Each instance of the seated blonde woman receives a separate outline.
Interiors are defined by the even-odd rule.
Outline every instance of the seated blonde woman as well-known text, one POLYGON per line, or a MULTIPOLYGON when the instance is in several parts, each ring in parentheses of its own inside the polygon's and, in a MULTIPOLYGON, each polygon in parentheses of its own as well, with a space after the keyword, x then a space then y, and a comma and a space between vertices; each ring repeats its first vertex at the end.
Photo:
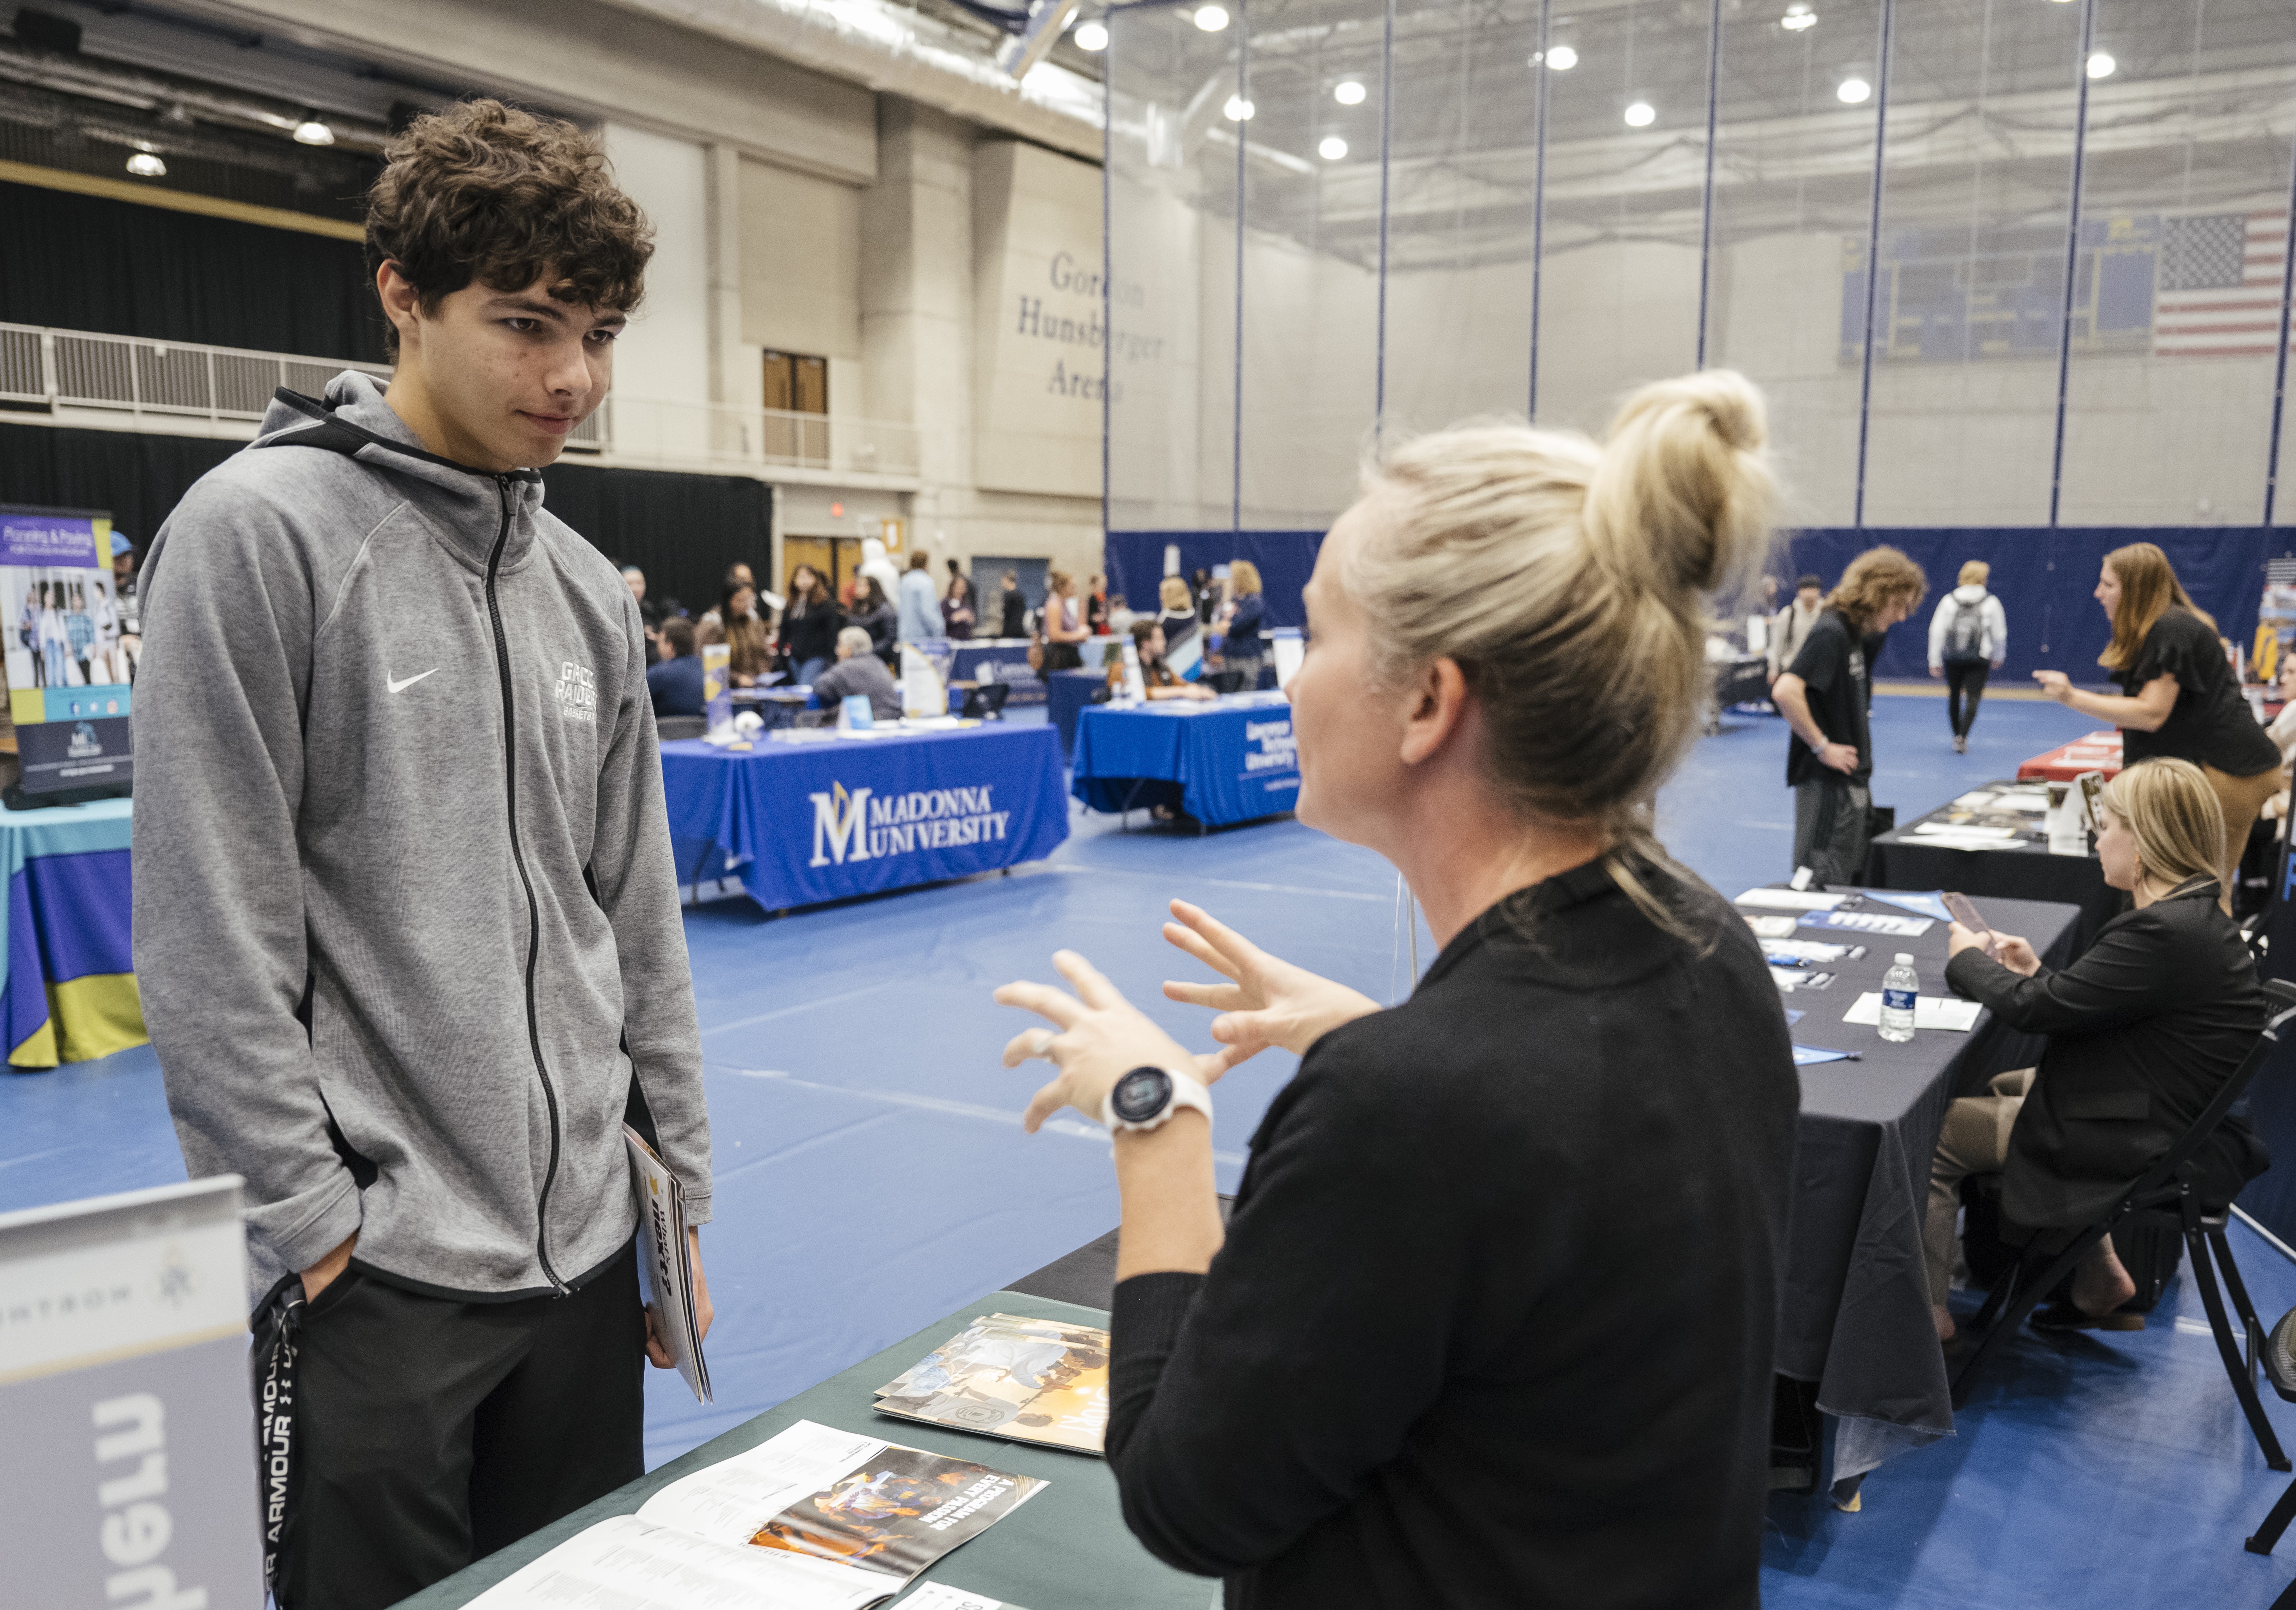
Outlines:
MULTIPOLYGON (((1997 1075, 1987 1096, 1955 1100, 1943 1121, 1933 1168, 1924 1236, 1929 1285, 1939 1337, 1956 1332, 1947 1304, 1961 1179, 1972 1173, 2000 1173, 2004 1228, 2065 1238, 2096 1220, 2185 1132, 2253 1046, 2268 1014, 2251 954, 2218 900, 2225 827, 2218 798, 2200 768, 2182 760, 2153 759, 2125 769, 2103 790, 2097 850, 2108 883, 2131 892, 2134 908, 2104 925, 2087 951, 2061 972, 2046 970, 2025 939, 1999 935, 1996 958, 1987 957, 1980 937, 1956 923, 1947 981, 2019 1031, 2049 1037, 2039 1067, 1997 1075)), ((2074 1274, 2070 1299, 2035 1313, 2040 1328, 2142 1329, 2142 1316, 2115 1312, 2136 1291, 2107 1236, 2074 1274)), ((2197 1156, 2203 1208, 2218 1212, 2267 1161, 2244 1121, 2228 1118, 2197 1156)))

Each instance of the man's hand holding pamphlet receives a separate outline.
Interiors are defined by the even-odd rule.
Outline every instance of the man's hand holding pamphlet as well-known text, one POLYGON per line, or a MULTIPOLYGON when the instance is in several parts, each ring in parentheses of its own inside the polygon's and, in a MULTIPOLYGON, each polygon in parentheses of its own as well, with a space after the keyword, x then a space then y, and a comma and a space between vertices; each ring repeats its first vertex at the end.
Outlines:
POLYGON ((658 1347, 669 1366, 676 1368, 701 1404, 713 1401, 702 1343, 706 1324, 697 1313, 693 1241, 682 1185, 637 1131, 625 1124, 624 1131, 639 1223, 642 1285, 645 1293, 650 1351, 658 1347))
MULTIPOLYGON (((473 1610, 545 1610, 594 1602, 635 1610, 860 1610, 890 1599, 920 1572, 1006 1516, 1046 1486, 1046 1483, 802 1420, 762 1444, 663 1487, 636 1513, 598 1523, 541 1557, 472 1603, 473 1610)), ((996 1601, 942 1589, 910 1601, 947 1610, 995 1606, 996 1601)))

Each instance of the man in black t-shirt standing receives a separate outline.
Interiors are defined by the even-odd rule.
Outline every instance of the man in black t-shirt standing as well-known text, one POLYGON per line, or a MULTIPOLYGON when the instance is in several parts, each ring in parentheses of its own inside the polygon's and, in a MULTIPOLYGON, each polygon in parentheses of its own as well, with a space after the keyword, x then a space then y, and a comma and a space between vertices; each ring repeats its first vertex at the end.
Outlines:
POLYGON ((1857 882, 1866 856, 1873 756, 1869 726, 1870 670, 1863 640, 1903 620, 1926 595, 1926 577, 1909 557, 1894 547, 1880 546, 1860 554, 1846 570, 1791 664, 1773 686, 1772 698, 1792 728, 1787 760, 1787 784, 1795 790, 1794 866, 1809 868, 1819 886, 1857 882))

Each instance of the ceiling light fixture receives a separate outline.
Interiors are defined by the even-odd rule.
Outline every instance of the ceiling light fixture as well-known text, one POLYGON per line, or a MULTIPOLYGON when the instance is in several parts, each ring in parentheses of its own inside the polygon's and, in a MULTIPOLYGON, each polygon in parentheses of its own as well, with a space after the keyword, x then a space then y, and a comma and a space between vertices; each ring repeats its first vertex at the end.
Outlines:
MULTIPOLYGON (((1545 65, 1554 70, 1566 71, 1575 67, 1579 60, 1578 53, 1574 48, 1566 45, 1559 45, 1544 53, 1545 65)), ((1531 61, 1534 65, 1539 64, 1540 58, 1535 55, 1531 61)))
POLYGON ((1871 85, 1864 78, 1853 77, 1841 82, 1836 90, 1837 100, 1846 104, 1859 104, 1869 99, 1873 92, 1871 85))
POLYGON ((1346 158, 1349 148, 1344 138, 1335 135, 1325 136, 1320 143, 1318 148, 1319 154, 1326 160, 1337 161, 1346 158))
POLYGON ((136 152, 127 159, 126 170, 135 177, 152 178, 165 177, 168 170, 165 163, 159 155, 147 152, 136 152))
POLYGON ((1817 20, 1810 4, 1799 1, 1790 5, 1785 15, 1781 20, 1780 26, 1789 31, 1800 32, 1815 26, 1817 20))
POLYGON ((1241 95, 1231 95, 1225 103, 1223 110, 1226 116, 1232 121, 1245 121, 1252 118, 1256 110, 1254 103, 1241 95))
POLYGON ((1218 32, 1225 29, 1230 22, 1229 12, 1218 4, 1200 6, 1193 15, 1194 25, 1201 30, 1207 32, 1218 32))
POLYGON ((324 146, 333 144, 335 137, 332 129, 326 123, 311 118, 298 125, 292 132, 292 137, 296 142, 308 145, 324 146))
POLYGON ((1359 81, 1351 79, 1339 81, 1332 92, 1334 98, 1340 104, 1350 106, 1360 104, 1365 100, 1367 92, 1365 86, 1359 81))
POLYGON ((1089 21, 1078 26, 1071 36, 1076 47, 1089 53, 1096 53, 1107 48, 1110 37, 1107 28, 1100 21, 1089 21))
POLYGON ((1637 101, 1626 108, 1623 115, 1625 122, 1631 127, 1639 128, 1650 126, 1655 119, 1656 111, 1649 103, 1637 101))
POLYGON ((2087 76, 2091 79, 2102 79, 2111 76, 2117 70, 2117 61, 2110 54, 2102 51, 2092 53, 2087 59, 2086 66, 2087 76))

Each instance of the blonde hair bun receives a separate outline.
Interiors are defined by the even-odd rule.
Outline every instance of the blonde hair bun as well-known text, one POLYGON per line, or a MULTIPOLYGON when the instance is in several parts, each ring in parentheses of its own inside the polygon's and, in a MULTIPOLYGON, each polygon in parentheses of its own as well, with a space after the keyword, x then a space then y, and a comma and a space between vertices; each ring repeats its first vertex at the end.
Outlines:
POLYGON ((1587 492, 1585 530, 1597 560, 1622 581, 1656 575, 1696 594, 1736 593, 1751 583, 1767 556, 1775 484, 1767 453, 1767 408, 1761 392, 1740 373, 1718 368, 1645 385, 1628 397, 1613 419, 1587 492))

